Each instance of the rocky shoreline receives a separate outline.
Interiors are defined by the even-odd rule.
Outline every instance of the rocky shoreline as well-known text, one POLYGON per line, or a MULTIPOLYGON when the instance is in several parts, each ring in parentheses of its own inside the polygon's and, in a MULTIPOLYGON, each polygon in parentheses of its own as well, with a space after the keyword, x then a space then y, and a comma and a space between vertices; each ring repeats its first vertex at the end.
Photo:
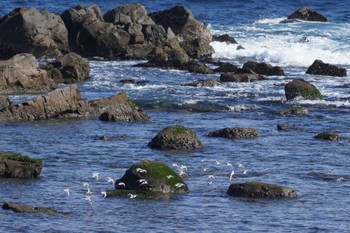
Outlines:
MULTIPOLYGON (((213 48, 210 44, 213 36, 203 22, 196 20, 188 8, 181 6, 149 14, 141 4, 137 3, 114 8, 104 14, 96 5, 86 7, 80 6, 68 9, 59 16, 44 10, 21 8, 14 10, 0 19, 0 30, 8 36, 0 36, 0 64, 0 106, 0 121, 31 121, 55 119, 97 118, 103 121, 148 122, 149 116, 129 99, 126 92, 95 100, 83 100, 77 84, 86 81, 89 77, 90 67, 86 59, 97 58, 116 60, 142 59, 148 61, 136 66, 145 67, 173 68, 201 74, 220 74, 220 81, 214 78, 181 85, 197 87, 213 87, 223 82, 263 82, 270 76, 286 76, 282 68, 265 63, 248 61, 240 68, 228 63, 212 60, 213 48), (13 105, 6 96, 19 93, 44 93, 35 99, 13 105), (44 60, 45 65, 37 66, 36 59, 44 60), (65 84, 65 88, 57 88, 57 84, 65 84), (19 39, 14 41, 8 39, 14 37, 19 39), (14 31, 14 27, 22 30, 14 31)), ((114 182, 116 190, 106 190, 106 197, 139 197, 149 199, 167 199, 170 195, 187 193, 189 189, 181 176, 182 170, 178 173, 161 163, 145 160, 133 165, 122 178, 114 182)), ((191 129, 177 125, 167 127, 158 133, 147 145, 153 149, 170 150, 196 150, 205 148, 191 129)), ((231 196, 249 198, 296 198, 296 191, 291 188, 258 182, 232 183, 226 193, 231 196)), ((39 176, 42 168, 42 162, 33 165, 33 159, 6 152, 0 154, 0 178, 35 178, 39 176)), ((316 100, 322 99, 322 94, 313 84, 301 79, 291 81, 284 86, 285 96, 288 101, 301 97, 305 99, 316 100)), ((255 128, 231 127, 208 133, 208 137, 219 137, 243 140, 253 140, 260 135, 255 128)), ((346 69, 316 60, 305 73, 312 75, 347 77, 346 69)), ((290 19, 315 20, 325 22, 327 19, 315 12, 302 8, 287 18, 290 19)), ((5 203, 3 208, 21 212, 56 214, 50 210, 17 205, 13 203, 5 203)), ((278 115, 308 115, 308 109, 294 107, 287 110, 277 111, 278 115)), ((315 136, 315 140, 339 141, 340 136, 327 132, 323 132, 315 136)), ((227 35, 218 35, 213 39, 230 43, 238 43, 227 35)), ((278 130, 303 130, 295 126, 279 125, 278 130)))

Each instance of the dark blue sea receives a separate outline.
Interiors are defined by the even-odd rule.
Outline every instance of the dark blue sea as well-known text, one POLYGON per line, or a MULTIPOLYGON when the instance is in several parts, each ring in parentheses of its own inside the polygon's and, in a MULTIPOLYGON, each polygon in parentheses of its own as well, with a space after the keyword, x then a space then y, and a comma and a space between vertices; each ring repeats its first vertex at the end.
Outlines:
MULTIPOLYGON (((138 61, 91 61, 91 79, 79 85, 85 99, 95 99, 125 91, 152 119, 146 123, 107 123, 94 119, 86 119, 63 121, 56 120, 18 123, 0 122, 0 151, 12 151, 44 160, 44 167, 39 178, 34 180, 0 179, 0 203, 11 201, 37 206, 54 208, 63 214, 56 216, 14 213, 0 209, 0 232, 350 232, 350 76, 344 77, 311 76, 304 73, 316 58, 343 67, 350 73, 350 6, 347 0, 327 1, 210 0, 206 1, 196 0, 155 0, 151 1, 140 1, 150 13, 181 4, 191 9, 196 18, 206 23, 213 34, 230 34, 246 49, 236 50, 237 46, 213 41, 214 57, 240 66, 248 60, 263 61, 282 67, 287 75, 281 77, 271 76, 265 81, 249 83, 225 83, 213 88, 195 88, 180 85, 194 80, 220 76, 192 74, 184 71, 133 67, 138 61), (172 166, 173 162, 188 166, 188 176, 185 180, 191 192, 166 201, 103 198, 100 192, 115 187, 106 181, 108 177, 120 178, 131 165, 143 159, 157 160, 172 166), (192 128, 205 146, 199 151, 175 153, 152 150, 146 144, 162 129, 174 123, 192 128), (227 196, 226 192, 231 182, 262 181, 292 187, 297 191, 298 197, 290 200, 257 200, 251 201, 227 196), (323 100, 312 101, 299 99, 292 101, 285 100, 283 84, 297 78, 302 78, 314 84, 324 96, 323 100), (259 138, 251 140, 230 140, 206 137, 207 133, 225 127, 252 127, 258 130, 259 138), (309 22, 279 23, 303 4, 329 18, 327 23, 309 22), (309 108, 309 114, 305 116, 281 116, 274 113, 278 110, 287 109, 293 106, 301 106, 309 108), (342 140, 337 142, 320 141, 312 138, 323 130, 341 135, 342 140), (276 126, 283 123, 301 127, 301 131, 278 132, 276 126), (93 193, 91 206, 85 199, 86 191, 82 182, 89 182, 93 193), (142 81, 143 85, 121 84, 120 79, 134 79, 142 81), (235 174, 233 180, 228 179, 231 171, 226 162, 234 164, 235 174), (104 135, 114 137, 115 141, 102 141, 97 138, 104 135), (92 178, 92 172, 100 172, 99 181, 92 178), (216 179, 211 183, 207 175, 215 175, 216 179), (67 188, 71 189, 70 197, 62 191, 67 188), (312 176, 308 173, 320 173, 326 176, 312 176), (300 43, 305 36, 309 42, 300 43)), ((60 14, 66 9, 80 4, 84 5, 97 4, 105 13, 108 9, 135 2, 127 0, 68 0, 0 0, 0 16, 18 7, 46 8, 51 12, 60 14)), ((9 96, 14 101, 19 101, 29 96, 9 96)))

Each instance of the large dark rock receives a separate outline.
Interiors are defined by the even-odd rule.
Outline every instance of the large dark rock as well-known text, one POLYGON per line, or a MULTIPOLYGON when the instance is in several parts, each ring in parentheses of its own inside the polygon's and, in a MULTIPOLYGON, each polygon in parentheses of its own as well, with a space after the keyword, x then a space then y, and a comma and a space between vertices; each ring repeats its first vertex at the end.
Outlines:
POLYGON ((0 110, 0 120, 38 120, 53 119, 70 118, 91 117, 98 118, 103 113, 108 112, 115 115, 115 120, 122 121, 145 121, 150 118, 132 102, 128 99, 125 92, 115 95, 97 100, 85 101, 83 100, 80 92, 76 85, 72 85, 62 89, 58 89, 48 93, 48 94, 26 102, 12 105, 9 106, 0 110))
POLYGON ((212 40, 215 41, 222 42, 226 42, 228 44, 238 44, 236 40, 234 38, 227 34, 222 34, 224 35, 213 35, 212 40))
POLYGON ((322 140, 333 141, 338 141, 340 140, 340 136, 339 135, 327 132, 322 132, 313 137, 316 139, 322 140))
POLYGON ((190 129, 182 126, 175 125, 167 127, 161 131, 150 141, 148 145, 153 149, 172 150, 193 150, 198 149, 203 147, 202 143, 199 140, 194 132, 190 129))
POLYGON ((65 53, 69 52, 68 39, 68 32, 60 16, 50 13, 46 10, 38 11, 37 9, 17 8, 0 19, 0 59, 7 59, 19 53, 30 53, 38 58, 47 55, 54 58, 56 54, 65 53))
POLYGON ((34 56, 30 54, 18 54, 8 60, 0 61, 0 92, 5 93, 14 93, 21 92, 19 93, 38 92, 45 92, 54 89, 56 86, 55 82, 48 76, 46 71, 38 68, 36 64, 36 60, 34 56))
POLYGON ((59 213, 55 210, 51 208, 34 207, 29 205, 21 204, 13 202, 5 202, 2 207, 5 210, 11 210, 18 213, 29 213, 33 214, 33 213, 38 214, 42 214, 55 215, 59 213))
POLYGON ((346 69, 344 68, 337 67, 337 66, 326 63, 322 63, 324 62, 320 60, 315 60, 311 66, 310 66, 306 72, 308 74, 316 75, 333 76, 346 77, 347 75, 346 69))
POLYGON ((89 77, 90 71, 90 67, 88 62, 79 55, 75 53, 70 53, 58 58, 55 62, 51 62, 46 66, 42 68, 47 70, 49 76, 57 83, 64 83, 68 84, 81 82, 87 80, 89 77))
POLYGON ((189 190, 187 186, 181 177, 164 163, 153 161, 147 160, 143 160, 131 166, 126 172, 123 177, 115 181, 116 190, 107 190, 107 197, 127 197, 130 195, 136 195, 136 198, 156 199, 163 198, 169 198, 173 194, 178 194, 187 193, 189 190))
POLYGON ((247 61, 243 66, 244 69, 249 69, 259 74, 271 76, 269 75, 282 76, 284 76, 285 75, 283 70, 279 67, 277 66, 273 66, 270 64, 263 62, 260 63, 252 61, 247 61))
POLYGON ((237 197, 252 198, 293 198, 297 196, 297 193, 292 188, 280 186, 279 185, 271 184, 260 182, 247 182, 245 183, 234 183, 230 185, 228 191, 227 189, 227 194, 231 196, 237 197))
POLYGON ((219 66, 213 70, 214 72, 227 73, 234 73, 236 72, 238 68, 237 66, 230 63, 224 62, 216 62, 212 64, 219 66))
POLYGON ((220 80, 222 82, 251 82, 263 80, 266 80, 266 78, 262 75, 254 73, 223 73, 222 75, 221 73, 220 80))
POLYGON ((43 165, 42 160, 40 159, 32 159, 27 156, 22 156, 22 155, 9 152, 0 152, 0 177, 5 178, 35 178, 39 176, 41 172, 43 165))
POLYGON ((294 80, 286 84, 284 90, 285 88, 285 95, 287 100, 291 100, 299 96, 303 97, 305 99, 313 100, 322 99, 322 96, 319 90, 313 85, 306 81, 302 79, 297 79, 299 80, 294 80))
POLYGON ((71 50, 83 56, 92 57, 96 56, 111 59, 121 58, 125 56, 127 46, 130 40, 130 35, 125 31, 114 26, 113 23, 104 22, 101 11, 96 5, 93 5, 88 7, 78 6, 67 10, 62 13, 61 16, 69 32, 69 44, 71 50))
POLYGON ((306 7, 301 7, 296 11, 288 16, 287 18, 290 19, 300 19, 306 21, 314 21, 327 22, 327 18, 316 12, 311 10, 306 7))
POLYGON ((252 128, 241 128, 235 127, 237 128, 226 128, 212 132, 209 133, 208 136, 213 137, 220 137, 232 139, 247 139, 254 138, 258 137, 258 133, 256 129, 252 128))
POLYGON ((208 41, 202 38, 197 38, 190 41, 185 41, 180 44, 191 58, 200 59, 209 58, 215 52, 213 48, 208 42, 208 41))

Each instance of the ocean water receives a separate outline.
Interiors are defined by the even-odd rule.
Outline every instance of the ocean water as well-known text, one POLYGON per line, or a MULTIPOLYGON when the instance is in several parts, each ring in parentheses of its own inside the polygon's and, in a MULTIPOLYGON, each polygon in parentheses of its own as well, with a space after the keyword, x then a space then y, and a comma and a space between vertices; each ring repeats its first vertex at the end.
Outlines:
MULTIPOLYGON (((215 52, 214 57, 240 66, 248 60, 265 61, 283 68, 287 75, 281 77, 271 76, 265 81, 250 83, 224 83, 214 88, 195 88, 180 85, 200 79, 220 76, 191 74, 183 71, 132 67, 140 61, 91 61, 91 79, 79 85, 85 99, 95 99, 124 91, 150 115, 151 119, 148 123, 107 123, 93 119, 61 121, 19 122, 0 122, 0 143, 2 151, 12 151, 44 160, 44 167, 39 179, 31 180, 0 179, 0 202, 13 201, 38 206, 54 208, 64 214, 53 216, 14 213, 0 209, 0 232, 274 232, 348 232, 350 228, 349 217, 350 207, 349 160, 350 134, 350 77, 326 77, 306 75, 306 70, 316 58, 346 68, 350 73, 350 7, 347 1, 264 1, 252 0, 247 1, 211 0, 156 1, 139 1, 150 12, 166 9, 179 4, 186 6, 192 10, 196 18, 206 23, 213 34, 230 34, 246 49, 236 50, 237 45, 212 42, 215 52), (132 164, 143 159, 150 159, 164 162, 170 166, 174 163, 187 165, 189 174, 185 181, 189 185, 190 192, 167 201, 151 201, 132 199, 103 198, 100 192, 115 187, 107 181, 108 177, 119 179, 132 164), (192 128, 205 146, 199 151, 175 153, 152 150, 146 144, 163 128, 177 123, 192 128), (299 197, 289 200, 259 200, 251 201, 227 196, 226 192, 231 182, 242 182, 246 181, 262 181, 293 187, 297 192, 299 197), (301 77, 314 84, 324 96, 324 100, 312 101, 299 100, 286 101, 282 84, 301 77), (225 127, 254 127, 259 131, 259 138, 251 140, 230 140, 206 137, 207 133, 225 127), (309 22, 279 23, 304 4, 329 18, 327 23, 309 22), (280 116, 275 114, 276 110, 287 109, 293 106, 303 106, 308 108, 310 113, 305 116, 280 116), (339 134, 343 139, 338 142, 317 141, 312 137, 324 130, 339 134), (282 123, 303 127, 302 131, 278 132, 275 126, 282 123), (93 193, 91 204, 85 200, 86 191, 82 182, 89 182, 93 193), (121 84, 119 80, 132 78, 141 81, 141 85, 121 84), (311 172, 332 175, 330 179, 310 176, 311 172), (229 180, 231 171, 226 162, 234 164, 235 174, 233 180, 229 180), (103 135, 114 137, 115 141, 101 141, 97 138, 103 135), (96 180, 91 177, 93 172, 100 172, 100 179, 96 180), (211 184, 208 175, 215 175, 216 179, 211 184), (62 191, 70 188, 70 197, 62 191), (302 43, 304 36, 308 41, 302 43)), ((60 13, 66 9, 80 4, 84 5, 97 4, 104 12, 111 8, 134 1, 108 1, 19 0, 15 1, 0 1, 0 16, 20 6, 46 8, 51 12, 60 13)), ((13 101, 19 101, 28 96, 10 96, 13 101)))

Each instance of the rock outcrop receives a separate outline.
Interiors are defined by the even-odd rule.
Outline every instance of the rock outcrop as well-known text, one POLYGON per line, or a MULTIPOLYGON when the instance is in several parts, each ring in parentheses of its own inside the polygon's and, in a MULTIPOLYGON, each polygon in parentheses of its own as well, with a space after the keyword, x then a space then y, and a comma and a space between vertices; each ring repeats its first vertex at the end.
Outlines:
POLYGON ((51 208, 34 207, 29 205, 21 204, 13 202, 5 202, 2 207, 5 210, 11 210, 18 213, 29 213, 34 214, 32 213, 38 214, 40 214, 55 215, 59 213, 55 210, 51 208))
POLYGON ((78 6, 77 7, 68 9, 61 14, 61 16, 68 30, 69 44, 71 51, 75 52, 85 57, 101 57, 109 59, 116 59, 125 56, 127 46, 130 40, 130 35, 125 31, 114 26, 113 23, 104 22, 102 13, 96 4, 88 7, 78 6))
POLYGON ((237 197, 250 198, 293 198, 297 196, 297 195, 296 191, 291 188, 277 185, 260 182, 247 182, 243 183, 234 183, 230 185, 227 194, 231 196, 237 197))
POLYGON ((243 66, 244 69, 249 69, 255 72, 255 73, 269 76, 273 75, 278 76, 283 76, 285 75, 283 69, 277 66, 273 66, 270 64, 263 62, 260 63, 252 61, 247 61, 243 66))
POLYGON ((266 77, 262 76, 264 75, 253 73, 255 72, 249 72, 249 71, 246 73, 225 73, 221 74, 220 79, 221 82, 252 82, 257 81, 266 80, 266 77))
POLYGON ((149 142, 148 146, 154 149, 169 150, 193 150, 198 149, 203 147, 202 143, 199 140, 194 132, 190 129, 182 126, 175 125, 167 127, 161 131, 149 142))
POLYGON ((315 60, 311 66, 310 66, 306 72, 308 74, 317 75, 332 76, 345 77, 347 76, 347 72, 345 68, 341 68, 327 63, 323 63, 323 61, 319 60, 315 60))
POLYGON ((88 79, 90 74, 90 66, 88 62, 79 55, 75 53, 69 53, 57 59, 57 60, 46 65, 43 69, 47 70, 48 75, 57 83, 62 83, 69 84, 76 83, 84 81, 88 79))
POLYGON ((19 53, 30 53, 39 58, 44 56, 53 57, 61 53, 65 54, 69 51, 68 40, 68 33, 64 23, 60 17, 45 10, 40 11, 36 9, 17 8, 0 19, 0 59, 7 59, 19 53))
POLYGON ((5 93, 19 93, 40 92, 44 92, 49 91, 55 88, 56 86, 55 82, 48 76, 46 71, 38 68, 36 64, 36 60, 34 56, 30 54, 18 54, 8 60, 0 61, 0 92, 5 93))
POLYGON ((288 16, 287 18, 290 19, 298 19, 306 21, 312 21, 327 22, 327 18, 320 14, 314 11, 313 11, 306 7, 301 7, 296 11, 288 16))
POLYGON ((303 107, 292 107, 292 108, 284 110, 277 111, 276 113, 280 115, 307 115, 309 113, 307 108, 303 107))
POLYGON ((189 83, 183 84, 183 86, 201 87, 213 87, 218 85, 220 83, 214 78, 210 78, 206 79, 203 79, 189 83))
POLYGON ((227 34, 222 34, 224 35, 213 35, 212 40, 212 41, 225 42, 228 44, 238 44, 236 40, 234 38, 227 34))
POLYGON ((333 141, 338 141, 340 140, 340 136, 339 135, 327 132, 322 132, 317 135, 313 137, 316 139, 322 140, 333 141))
POLYGON ((237 127, 233 128, 226 128, 211 132, 207 135, 210 137, 220 137, 232 139, 247 139, 254 138, 258 137, 258 133, 256 129, 252 128, 240 128, 237 127))
POLYGON ((219 66, 213 70, 214 72, 225 73, 233 73, 237 72, 238 68, 237 66, 230 63, 224 62, 215 62, 212 64, 219 66))
POLYGON ((22 155, 10 152, 0 152, 0 177, 3 178, 35 178, 39 176, 41 172, 43 165, 42 160, 40 159, 32 159, 27 156, 22 156, 22 155))
POLYGON ((287 100, 291 100, 299 96, 305 98, 303 99, 315 100, 322 99, 322 96, 319 90, 313 85, 306 81, 302 79, 297 79, 299 80, 294 80, 286 84, 284 90, 285 88, 285 95, 287 100))
POLYGON ((11 105, 0 110, 0 120, 39 120, 56 119, 69 118, 92 117, 99 117, 106 112, 114 115, 114 121, 145 121, 150 118, 132 102, 128 99, 125 92, 115 95, 97 100, 85 101, 83 100, 80 92, 76 85, 72 85, 62 89, 58 89, 48 93, 48 95, 40 96, 36 99, 22 103, 11 105))
POLYGON ((170 168, 166 164, 159 162, 147 160, 143 160, 131 166, 126 172, 123 177, 115 181, 116 190, 106 190, 107 197, 133 197, 137 198, 154 199, 168 199, 171 195, 176 194, 180 194, 187 193, 189 190, 187 186, 184 182, 182 178, 170 168))

